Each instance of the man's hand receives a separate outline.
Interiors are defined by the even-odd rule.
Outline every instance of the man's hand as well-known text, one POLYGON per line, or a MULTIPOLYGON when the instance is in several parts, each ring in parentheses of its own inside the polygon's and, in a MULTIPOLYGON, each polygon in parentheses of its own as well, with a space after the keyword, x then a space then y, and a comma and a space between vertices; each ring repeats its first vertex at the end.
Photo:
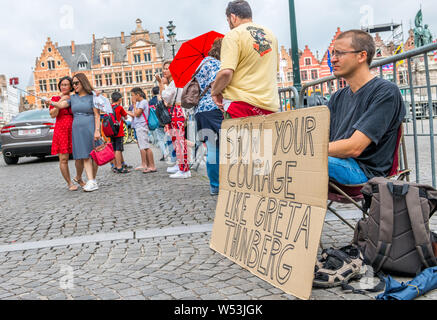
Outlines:
POLYGON ((223 100, 223 96, 221 93, 217 95, 213 95, 212 97, 213 101, 223 113, 224 111, 224 105, 223 100))

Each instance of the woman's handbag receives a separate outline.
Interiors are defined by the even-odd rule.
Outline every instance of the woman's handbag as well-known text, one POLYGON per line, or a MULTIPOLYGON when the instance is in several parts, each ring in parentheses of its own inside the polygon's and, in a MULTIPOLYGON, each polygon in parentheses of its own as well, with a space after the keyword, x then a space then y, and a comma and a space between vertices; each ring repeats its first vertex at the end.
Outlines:
POLYGON ((103 142, 102 144, 96 147, 95 146, 95 141, 93 141, 93 149, 90 154, 92 158, 96 163, 98 166, 102 166, 106 164, 115 159, 115 154, 113 149, 113 145, 110 143, 103 142))
POLYGON ((158 119, 161 126, 164 126, 171 123, 171 120, 172 118, 169 112, 167 107, 164 104, 162 100, 159 100, 155 107, 156 111, 156 115, 158 119))

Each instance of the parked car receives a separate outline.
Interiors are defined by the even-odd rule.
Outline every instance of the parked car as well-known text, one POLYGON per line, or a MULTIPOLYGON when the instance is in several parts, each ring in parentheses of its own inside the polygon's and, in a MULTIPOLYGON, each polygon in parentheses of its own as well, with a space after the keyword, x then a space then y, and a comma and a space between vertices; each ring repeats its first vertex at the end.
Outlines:
POLYGON ((3 156, 6 164, 10 165, 18 163, 20 157, 44 157, 51 154, 52 141, 55 123, 55 119, 51 119, 48 108, 40 110, 33 110, 20 113, 0 130, 0 143, 2 147, 3 156))

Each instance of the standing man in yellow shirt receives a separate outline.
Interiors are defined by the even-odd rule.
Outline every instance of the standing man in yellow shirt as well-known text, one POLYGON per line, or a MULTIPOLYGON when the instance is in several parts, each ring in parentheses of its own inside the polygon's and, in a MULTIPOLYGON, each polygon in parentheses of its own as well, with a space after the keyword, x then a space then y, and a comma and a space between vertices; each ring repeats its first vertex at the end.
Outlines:
POLYGON ((250 116, 265 115, 279 111, 279 99, 277 83, 277 74, 279 70, 278 57, 278 43, 276 38, 270 30, 252 21, 252 11, 247 1, 241 0, 230 1, 226 10, 227 20, 231 30, 223 39, 221 53, 221 68, 212 89, 212 99, 222 111, 226 111, 232 118, 238 118, 250 116))

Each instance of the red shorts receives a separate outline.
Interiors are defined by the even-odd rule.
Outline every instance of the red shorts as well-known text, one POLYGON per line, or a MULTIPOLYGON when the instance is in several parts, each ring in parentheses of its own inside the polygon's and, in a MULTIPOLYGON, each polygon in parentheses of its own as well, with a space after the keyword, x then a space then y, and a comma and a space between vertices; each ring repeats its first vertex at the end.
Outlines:
POLYGON ((231 117, 232 118, 239 118, 252 116, 267 115, 274 113, 271 111, 265 110, 258 107, 253 106, 245 102, 239 101, 235 101, 230 104, 227 110, 227 112, 231 117))

